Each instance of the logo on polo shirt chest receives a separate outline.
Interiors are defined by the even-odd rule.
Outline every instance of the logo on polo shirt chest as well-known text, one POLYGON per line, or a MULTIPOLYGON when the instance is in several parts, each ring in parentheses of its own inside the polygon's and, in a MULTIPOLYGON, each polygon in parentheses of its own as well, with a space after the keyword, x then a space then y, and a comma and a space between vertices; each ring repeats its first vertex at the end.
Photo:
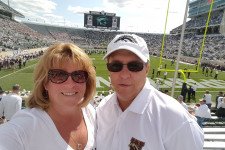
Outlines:
POLYGON ((144 147, 145 143, 145 142, 139 140, 133 137, 132 137, 130 141, 129 148, 130 146, 130 150, 140 150, 144 147))

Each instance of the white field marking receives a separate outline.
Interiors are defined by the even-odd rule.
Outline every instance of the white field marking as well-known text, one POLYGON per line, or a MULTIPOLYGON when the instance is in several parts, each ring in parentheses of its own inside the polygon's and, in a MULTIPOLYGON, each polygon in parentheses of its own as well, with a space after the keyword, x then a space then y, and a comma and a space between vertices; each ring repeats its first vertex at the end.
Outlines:
POLYGON ((16 73, 26 69, 34 66, 35 65, 37 64, 32 64, 34 65, 31 65, 22 69, 20 69, 14 72, 1 77, 0 78, 1 79, 6 78, 4 77, 10 76, 16 73))

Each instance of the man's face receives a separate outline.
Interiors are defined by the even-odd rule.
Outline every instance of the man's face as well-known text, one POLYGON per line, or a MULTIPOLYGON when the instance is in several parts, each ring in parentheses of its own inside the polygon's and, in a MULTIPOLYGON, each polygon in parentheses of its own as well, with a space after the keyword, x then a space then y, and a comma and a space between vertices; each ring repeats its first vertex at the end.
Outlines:
POLYGON ((146 79, 149 69, 149 65, 146 65, 138 56, 131 52, 126 50, 118 50, 110 55, 108 58, 108 63, 119 62, 117 63, 127 64, 130 62, 134 62, 143 63, 144 65, 143 69, 140 71, 134 72, 130 71, 127 67, 127 65, 123 65, 123 67, 121 71, 115 72, 109 72, 113 89, 116 91, 117 95, 119 101, 128 101, 132 102, 133 100, 138 94, 142 89, 145 83, 146 79))

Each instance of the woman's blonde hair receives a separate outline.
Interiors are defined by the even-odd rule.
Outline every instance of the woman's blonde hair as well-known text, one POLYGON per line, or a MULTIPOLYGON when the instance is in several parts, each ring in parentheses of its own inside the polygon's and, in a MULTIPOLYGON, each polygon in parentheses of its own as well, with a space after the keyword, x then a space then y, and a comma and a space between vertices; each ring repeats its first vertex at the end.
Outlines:
POLYGON ((34 73, 34 88, 31 94, 28 98, 26 103, 29 108, 39 107, 40 108, 44 109, 44 110, 48 108, 49 106, 50 101, 49 101, 47 92, 44 87, 48 81, 48 71, 54 67, 59 67, 61 66, 63 62, 71 61, 72 60, 75 64, 79 66, 85 71, 87 71, 88 75, 88 78, 86 82, 86 90, 83 99, 82 103, 78 104, 82 107, 86 106, 89 102, 94 96, 96 91, 96 73, 92 61, 86 53, 81 49, 75 45, 70 43, 58 43, 51 46, 46 50, 36 66, 34 73))

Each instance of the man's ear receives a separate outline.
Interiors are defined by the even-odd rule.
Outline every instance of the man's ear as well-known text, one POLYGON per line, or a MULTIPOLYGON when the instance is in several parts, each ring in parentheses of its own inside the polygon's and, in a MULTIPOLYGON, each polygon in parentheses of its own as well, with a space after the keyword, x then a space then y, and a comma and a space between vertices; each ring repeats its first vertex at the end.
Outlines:
POLYGON ((148 74, 150 70, 150 64, 148 62, 146 65, 146 74, 148 74))

